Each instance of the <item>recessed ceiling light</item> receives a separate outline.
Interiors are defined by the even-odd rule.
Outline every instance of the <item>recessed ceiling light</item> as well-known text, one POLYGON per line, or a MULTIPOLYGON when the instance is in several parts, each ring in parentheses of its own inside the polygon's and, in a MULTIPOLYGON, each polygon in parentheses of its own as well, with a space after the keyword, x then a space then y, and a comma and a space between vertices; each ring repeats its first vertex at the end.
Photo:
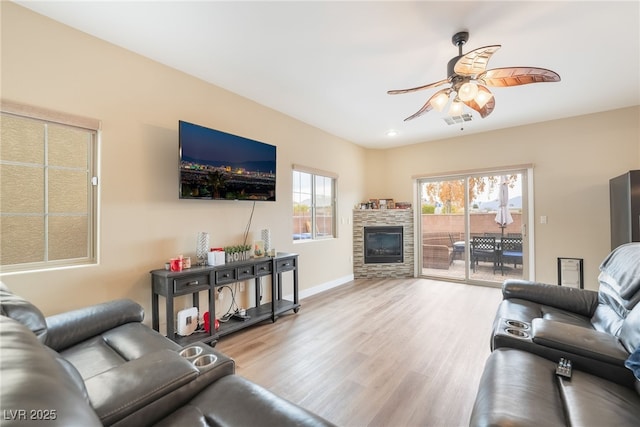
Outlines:
POLYGON ((397 131, 396 131, 392 129, 390 130, 388 130, 386 134, 389 137, 394 137, 398 135, 397 131))

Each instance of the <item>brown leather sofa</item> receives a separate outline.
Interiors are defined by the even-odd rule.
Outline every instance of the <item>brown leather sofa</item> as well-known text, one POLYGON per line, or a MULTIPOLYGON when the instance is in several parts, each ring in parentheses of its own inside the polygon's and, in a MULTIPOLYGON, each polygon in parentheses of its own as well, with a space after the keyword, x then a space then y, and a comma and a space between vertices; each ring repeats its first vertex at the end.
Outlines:
POLYGON ((235 374, 235 364, 231 359, 207 345, 197 344, 184 348, 141 323, 144 315, 143 309, 131 300, 117 300, 45 318, 37 308, 0 283, 0 376, 2 383, 0 394, 2 426, 30 425, 40 421, 43 425, 78 426, 110 425, 119 426, 183 426, 188 425, 261 426, 332 426, 329 422, 249 381, 235 374))
POLYGON ((600 265, 599 292, 531 282, 508 280, 503 285, 503 297, 496 314, 491 341, 492 352, 484 369, 470 422, 470 426, 600 426, 604 425, 635 426, 640 418, 640 367, 633 368, 633 364, 640 362, 640 249, 640 242, 617 247, 600 265), (572 362, 571 376, 563 376, 559 367, 561 359, 572 362))

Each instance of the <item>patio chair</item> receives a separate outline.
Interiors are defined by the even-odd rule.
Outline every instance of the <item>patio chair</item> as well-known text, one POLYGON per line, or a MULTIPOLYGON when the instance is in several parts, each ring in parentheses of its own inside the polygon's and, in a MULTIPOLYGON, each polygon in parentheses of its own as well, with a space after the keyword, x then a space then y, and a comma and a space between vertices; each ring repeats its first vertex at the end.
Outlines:
POLYGON ((451 242, 452 251, 451 258, 451 263, 452 263, 454 259, 459 259, 464 260, 465 248, 464 242, 461 243, 455 239, 452 233, 449 233, 449 237, 451 242))
POLYGON ((505 237, 501 239, 501 257, 500 264, 502 273, 504 276, 504 262, 513 262, 515 269, 518 263, 522 265, 523 261, 522 242, 522 238, 505 237))
POLYGON ((493 263, 493 274, 496 270, 498 265, 498 254, 495 237, 480 237, 476 236, 472 238, 472 244, 471 251, 473 270, 475 272, 479 261, 481 260, 493 263))

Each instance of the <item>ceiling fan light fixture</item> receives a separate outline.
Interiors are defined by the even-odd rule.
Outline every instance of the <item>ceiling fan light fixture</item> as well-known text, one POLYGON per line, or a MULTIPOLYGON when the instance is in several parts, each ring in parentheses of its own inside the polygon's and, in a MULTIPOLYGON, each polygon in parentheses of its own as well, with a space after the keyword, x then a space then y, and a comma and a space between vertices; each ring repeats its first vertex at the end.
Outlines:
POLYGON ((474 98, 475 102, 478 104, 479 108, 483 108, 491 99, 493 95, 490 91, 486 90, 480 90, 474 98))
POLYGON ((458 96, 461 101, 466 102, 473 100, 478 94, 478 85, 473 82, 466 82, 461 85, 458 92, 458 96))
POLYGON ((441 92, 433 98, 430 102, 432 107, 439 112, 442 112, 444 109, 449 100, 449 95, 445 92, 441 92))
MULTIPOLYGON (((494 96, 485 85, 491 87, 508 87, 543 82, 558 82, 562 79, 558 74, 551 70, 535 67, 504 67, 487 70, 488 63, 493 54, 502 46, 492 45, 477 48, 463 55, 462 47, 467 41, 470 34, 466 31, 455 33, 451 40, 458 49, 458 56, 452 58, 447 65, 447 78, 439 81, 411 88, 387 91, 388 94, 403 94, 450 84, 449 88, 440 90, 450 96, 452 102, 448 112, 449 116, 460 116, 464 105, 477 112, 483 119, 491 114, 495 107, 494 96)), ((420 110, 405 119, 405 121, 414 119, 433 109, 440 111, 447 107, 443 97, 437 92, 429 98, 420 110)))
POLYGON ((448 115, 451 116, 460 116, 462 113, 464 104, 458 100, 454 100, 451 104, 451 105, 448 111, 448 115))

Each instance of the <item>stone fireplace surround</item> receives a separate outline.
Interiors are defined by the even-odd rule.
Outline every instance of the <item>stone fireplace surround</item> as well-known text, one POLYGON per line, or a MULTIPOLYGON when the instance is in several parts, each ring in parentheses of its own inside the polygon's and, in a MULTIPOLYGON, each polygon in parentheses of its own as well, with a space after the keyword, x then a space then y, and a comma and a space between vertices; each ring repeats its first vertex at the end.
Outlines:
POLYGON ((355 209, 353 213, 353 262, 354 278, 405 278, 414 277, 414 232, 413 209, 378 209, 361 210, 355 209), (404 262, 400 263, 365 264, 364 259, 364 227, 372 226, 403 226, 403 240, 404 262))

